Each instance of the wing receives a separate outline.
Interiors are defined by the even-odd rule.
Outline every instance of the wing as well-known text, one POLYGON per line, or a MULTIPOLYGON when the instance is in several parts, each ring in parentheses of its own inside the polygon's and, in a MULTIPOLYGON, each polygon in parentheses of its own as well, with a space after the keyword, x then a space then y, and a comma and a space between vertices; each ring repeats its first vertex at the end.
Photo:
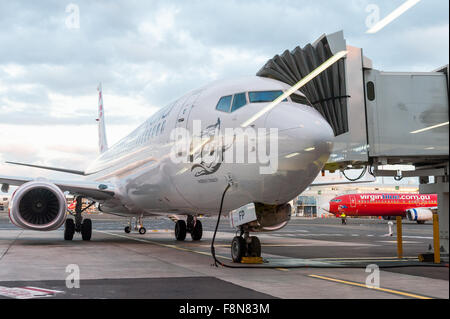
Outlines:
MULTIPOLYGON (((72 181, 50 180, 44 180, 55 184, 64 192, 68 191, 70 193, 76 195, 82 195, 86 197, 98 200, 104 200, 111 199, 115 194, 113 185, 108 183, 101 183, 92 181, 76 180, 72 181)), ((15 177, 0 175, 0 184, 5 184, 15 186, 19 186, 27 182, 35 180, 36 179, 24 177, 15 177)))
POLYGON ((73 170, 69 169, 52 167, 39 165, 30 164, 26 163, 16 162, 7 161, 4 163, 10 164, 24 166, 36 168, 45 169, 49 170, 56 171, 73 174, 80 175, 85 175, 83 171, 73 170))
POLYGON ((373 180, 350 181, 336 182, 326 182, 312 183, 308 186, 328 186, 335 185, 350 184, 365 183, 369 183, 377 181, 375 179, 373 180))

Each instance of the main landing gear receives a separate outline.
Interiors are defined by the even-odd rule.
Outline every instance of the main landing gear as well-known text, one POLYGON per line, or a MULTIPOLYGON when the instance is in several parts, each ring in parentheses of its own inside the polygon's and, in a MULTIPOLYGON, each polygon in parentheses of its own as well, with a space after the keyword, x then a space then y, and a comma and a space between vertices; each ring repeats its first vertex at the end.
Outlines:
POLYGON ((261 244, 259 239, 255 236, 249 236, 249 231, 244 231, 241 227, 241 233, 239 236, 235 236, 232 241, 231 248, 231 253, 233 262, 240 263, 243 257, 261 257, 261 244))
POLYGON ((203 230, 201 221, 196 218, 195 216, 189 215, 188 216, 186 221, 180 219, 176 221, 175 226, 175 238, 179 241, 184 241, 188 232, 191 234, 191 238, 195 241, 199 241, 202 237, 203 230))
POLYGON ((65 222, 64 235, 64 240, 72 240, 75 232, 81 233, 83 240, 88 241, 91 239, 92 233, 92 223, 91 219, 85 218, 83 220, 82 214, 85 210, 94 204, 94 202, 87 206, 86 208, 82 209, 82 197, 78 196, 76 198, 76 202, 74 218, 75 219, 67 218, 65 222))
POLYGON ((130 219, 127 226, 124 228, 124 232, 126 233, 130 233, 132 229, 133 219, 134 219, 134 230, 138 231, 140 235, 141 234, 142 235, 146 233, 146 229, 143 225, 143 217, 141 214, 138 219, 134 218, 134 217, 130 218, 130 219))

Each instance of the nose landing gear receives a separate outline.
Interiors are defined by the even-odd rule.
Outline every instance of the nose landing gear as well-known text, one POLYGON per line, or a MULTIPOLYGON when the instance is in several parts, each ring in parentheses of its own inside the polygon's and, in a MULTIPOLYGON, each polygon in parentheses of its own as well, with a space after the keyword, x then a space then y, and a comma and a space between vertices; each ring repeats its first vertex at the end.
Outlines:
POLYGON ((232 241, 231 248, 231 254, 233 262, 240 263, 243 257, 261 257, 261 247, 260 240, 255 236, 249 236, 249 232, 245 232, 241 230, 241 236, 235 236, 232 241))

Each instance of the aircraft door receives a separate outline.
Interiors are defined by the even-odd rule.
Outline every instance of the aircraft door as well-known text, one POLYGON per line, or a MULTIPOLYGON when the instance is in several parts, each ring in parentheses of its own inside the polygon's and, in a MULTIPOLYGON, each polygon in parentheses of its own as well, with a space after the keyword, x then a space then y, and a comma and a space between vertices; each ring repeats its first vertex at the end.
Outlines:
POLYGON ((356 206, 356 200, 355 196, 350 196, 350 207, 355 208, 356 206))
POLYGON ((190 114, 195 102, 200 94, 200 92, 195 92, 179 103, 179 108, 176 123, 176 127, 182 127, 187 128, 189 117, 190 114))

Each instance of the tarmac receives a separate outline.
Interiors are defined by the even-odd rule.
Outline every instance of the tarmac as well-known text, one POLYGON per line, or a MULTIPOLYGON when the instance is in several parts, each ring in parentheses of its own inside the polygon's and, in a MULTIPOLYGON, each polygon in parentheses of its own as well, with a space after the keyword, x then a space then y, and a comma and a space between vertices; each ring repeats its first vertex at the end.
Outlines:
POLYGON ((259 265, 233 264, 230 259, 230 244, 234 234, 225 217, 221 222, 215 245, 217 258, 226 265, 248 267, 240 268, 215 267, 210 251, 210 244, 217 217, 202 218, 204 232, 202 241, 193 242, 188 234, 184 242, 175 241, 173 230, 174 224, 170 219, 145 219, 146 235, 135 232, 124 234, 125 219, 107 215, 91 215, 94 230, 91 241, 82 241, 80 235, 76 234, 73 241, 64 241, 62 229, 50 232, 38 232, 18 229, 8 221, 7 215, 0 214, 0 298, 86 298, 203 299, 263 299, 270 298, 309 299, 408 299, 449 298, 449 273, 448 262, 437 265, 417 261, 417 255, 429 251, 432 240, 432 224, 419 225, 407 222, 403 226, 403 259, 397 258, 396 237, 388 235, 388 226, 385 220, 349 219, 347 225, 341 225, 338 219, 315 219, 293 218, 285 228, 275 232, 257 234, 261 241, 264 263, 259 265))

